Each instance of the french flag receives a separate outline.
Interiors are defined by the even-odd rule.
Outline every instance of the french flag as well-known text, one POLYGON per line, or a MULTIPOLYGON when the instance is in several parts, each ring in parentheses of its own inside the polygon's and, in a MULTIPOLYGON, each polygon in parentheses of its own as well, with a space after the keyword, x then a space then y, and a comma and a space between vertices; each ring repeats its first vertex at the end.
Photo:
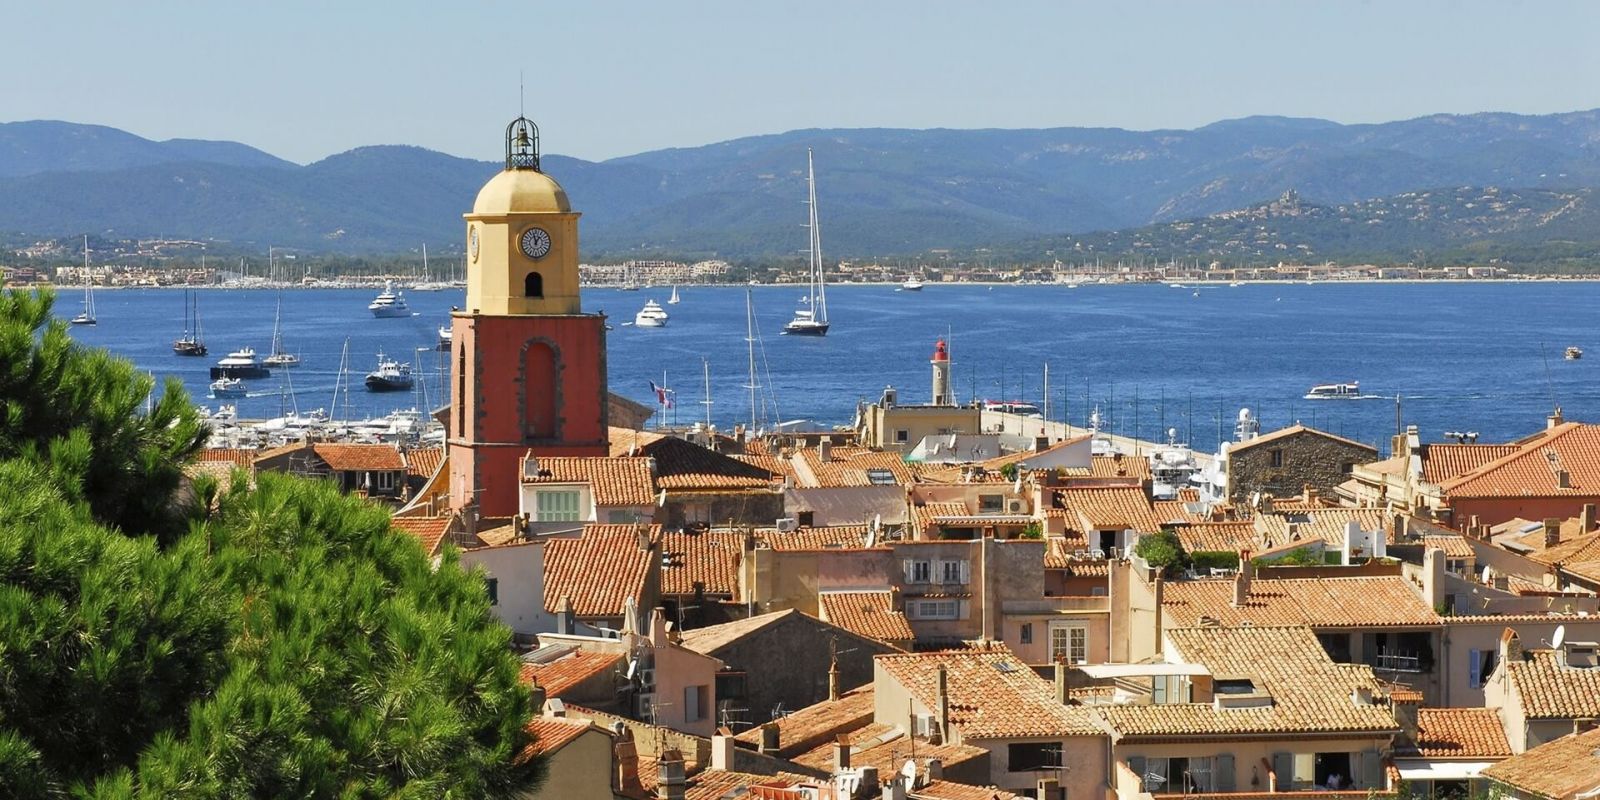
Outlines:
POLYGON ((651 381, 649 385, 656 396, 658 404, 665 408, 672 408, 674 405, 674 390, 660 386, 651 381))

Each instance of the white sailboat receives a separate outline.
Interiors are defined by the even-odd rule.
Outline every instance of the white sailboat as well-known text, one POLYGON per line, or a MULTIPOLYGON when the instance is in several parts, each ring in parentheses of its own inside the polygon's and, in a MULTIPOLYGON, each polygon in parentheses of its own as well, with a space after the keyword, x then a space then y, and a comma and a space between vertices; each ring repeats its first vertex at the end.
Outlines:
POLYGON ((792 335, 825 336, 830 326, 828 321, 822 258, 812 155, 808 148, 808 194, 809 220, 808 225, 809 237, 808 292, 802 300, 804 307, 797 310, 792 320, 784 326, 783 333, 792 335))
POLYGON ((290 353, 284 351, 283 346, 281 328, 281 289, 278 295, 272 340, 272 352, 263 359, 263 363, 270 367, 281 367, 285 368, 298 366, 302 361, 298 355, 290 353))
POLYGON ((680 303, 680 299, 677 286, 675 284, 672 289, 672 293, 667 303, 670 304, 675 305, 680 303))
POLYGON ((90 272, 88 243, 86 234, 83 238, 84 244, 84 287, 85 293, 82 311, 69 322, 74 325, 97 325, 97 320, 90 272))

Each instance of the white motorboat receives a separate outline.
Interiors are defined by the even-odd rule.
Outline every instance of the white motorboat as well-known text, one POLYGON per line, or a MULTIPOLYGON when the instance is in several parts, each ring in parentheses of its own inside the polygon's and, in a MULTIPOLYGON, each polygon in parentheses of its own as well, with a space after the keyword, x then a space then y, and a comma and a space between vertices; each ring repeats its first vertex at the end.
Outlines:
POLYGON ((442 325, 438 327, 438 339, 436 349, 440 351, 449 351, 453 343, 453 330, 448 326, 442 325))
POLYGON ((1149 461, 1152 481, 1151 490, 1153 499, 1166 500, 1176 499, 1179 489, 1190 486, 1201 468, 1191 449, 1186 445, 1178 443, 1176 427, 1167 430, 1167 442, 1154 448, 1149 455, 1149 461))
POLYGON ((782 332, 789 335, 825 336, 829 330, 824 277, 812 155, 808 148, 808 182, 809 233, 808 292, 802 299, 803 307, 797 310, 790 322, 786 324, 782 332))
POLYGON ((1326 384, 1314 386, 1304 395, 1304 399, 1310 400, 1321 399, 1359 399, 1361 395, 1359 383, 1354 381, 1347 383, 1326 384))
POLYGON ((411 389, 414 384, 411 371, 411 365, 388 358, 379 352, 378 359, 378 367, 365 377, 365 386, 369 391, 378 392, 403 391, 411 389))
POLYGON ((368 308, 376 318, 394 318, 411 317, 411 312, 402 293, 394 290, 392 281, 386 281, 384 290, 369 304, 368 308))
POLYGON ((214 398, 238 398, 247 396, 247 388, 245 383, 242 379, 222 377, 210 383, 210 395, 214 398))
POLYGON ((921 291, 924 287, 924 283, 915 278, 909 278, 902 283, 900 288, 905 291, 921 291))
POLYGON ((1565 349, 1564 358, 1567 360, 1578 360, 1582 358, 1583 354, 1583 350, 1576 346, 1570 346, 1565 349))
POLYGON ((669 314, 655 301, 651 298, 646 304, 635 316, 634 323, 635 327, 665 327, 669 319, 669 314))

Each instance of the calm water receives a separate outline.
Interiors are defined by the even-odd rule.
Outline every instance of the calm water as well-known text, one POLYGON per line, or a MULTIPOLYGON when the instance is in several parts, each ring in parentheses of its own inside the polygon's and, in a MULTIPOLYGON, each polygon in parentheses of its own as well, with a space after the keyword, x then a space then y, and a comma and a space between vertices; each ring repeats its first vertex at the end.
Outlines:
MULTIPOLYGON (((833 287, 829 292, 832 333, 821 340, 778 336, 803 290, 799 287, 752 288, 763 347, 757 352, 780 419, 806 418, 829 424, 849 422, 859 399, 876 399, 887 383, 898 387, 902 403, 926 402, 933 341, 953 333, 953 379, 960 397, 1040 400, 1043 366, 1050 363, 1051 417, 1080 423, 1096 404, 1120 433, 1156 438, 1164 426, 1209 450, 1243 405, 1257 410, 1267 430, 1298 420, 1384 447, 1395 426, 1394 394, 1402 395, 1404 418, 1434 441, 1446 430, 1476 430, 1488 441, 1519 437, 1539 428, 1554 401, 1573 419, 1600 418, 1600 338, 1594 325, 1600 284, 1566 282, 1502 284, 1311 284, 1180 289, 1161 286, 931 286, 919 293, 896 292, 893 287, 833 287), (1309 402, 1300 398, 1312 384, 1353 380, 1375 399, 1309 402), (1570 363, 1560 358, 1566 345, 1583 346, 1591 358, 1570 363)), ((346 407, 333 397, 342 346, 349 339, 352 417, 439 401, 441 354, 428 350, 461 292, 406 293, 416 317, 374 320, 365 307, 375 290, 296 290, 283 292, 286 348, 302 355, 304 366, 287 371, 299 409, 346 407), (381 351, 415 362, 427 376, 415 394, 368 395, 359 383, 381 351)), ((713 418, 722 426, 749 419, 744 288, 686 288, 667 328, 640 330, 625 324, 648 298, 664 302, 669 291, 585 290, 585 308, 609 312, 616 329, 608 335, 611 390, 653 404, 649 381, 666 382, 677 390, 676 416, 685 423, 704 417, 702 359, 709 364, 713 418)), ((86 343, 108 347, 153 373, 180 377, 200 404, 209 404, 207 368, 230 350, 245 346, 269 352, 276 292, 204 290, 200 303, 210 357, 187 359, 171 354, 170 343, 183 327, 181 290, 124 290, 97 293, 100 325, 72 331, 86 343)), ((244 417, 274 416, 290 405, 281 370, 270 379, 252 382, 252 397, 237 402, 244 417)), ((78 298, 66 291, 57 311, 76 314, 78 298)))

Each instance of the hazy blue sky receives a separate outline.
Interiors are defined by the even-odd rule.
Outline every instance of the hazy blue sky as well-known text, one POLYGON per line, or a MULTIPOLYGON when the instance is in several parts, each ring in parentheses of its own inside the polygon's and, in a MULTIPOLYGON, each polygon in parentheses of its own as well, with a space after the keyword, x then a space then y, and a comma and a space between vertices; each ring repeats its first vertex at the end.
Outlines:
POLYGON ((526 71, 528 113, 542 126, 546 151, 594 159, 806 127, 1189 127, 1249 114, 1316 116, 1344 122, 1376 122, 1440 112, 1506 111, 1540 113, 1600 107, 1600 2, 1111 2, 653 2, 649 3, 309 2, 0 2, 0 20, 7 32, 0 54, 0 121, 47 118, 112 125, 145 136, 235 139, 302 163, 364 144, 409 143, 475 158, 499 158, 501 128, 516 113, 518 70, 526 71))

